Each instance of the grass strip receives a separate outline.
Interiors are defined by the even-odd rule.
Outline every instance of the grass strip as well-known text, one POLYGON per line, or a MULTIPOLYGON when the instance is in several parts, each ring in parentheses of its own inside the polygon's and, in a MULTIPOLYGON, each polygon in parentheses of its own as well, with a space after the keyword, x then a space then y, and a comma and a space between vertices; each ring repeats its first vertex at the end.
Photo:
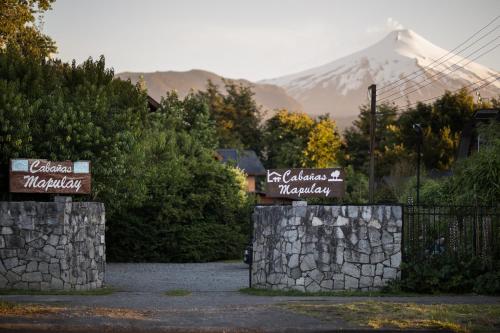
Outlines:
POLYGON ((177 297, 187 296, 191 295, 191 292, 189 290, 179 289, 172 289, 174 290, 169 290, 165 292, 164 291, 164 295, 168 296, 177 297))
POLYGON ((301 314, 308 315, 326 321, 340 318, 349 322, 365 327, 377 329, 385 328, 400 329, 441 329, 459 333, 478 332, 500 332, 500 305, 454 304, 428 304, 400 303, 377 301, 367 301, 365 302, 358 302, 338 304, 291 303, 280 305, 285 308, 301 314))
POLYGON ((25 316, 49 314, 58 313, 65 310, 65 308, 61 307, 47 306, 35 304, 19 304, 7 301, 0 301, 0 316, 25 316))
POLYGON ((85 296, 101 296, 110 295, 117 291, 115 288, 109 287, 105 287, 101 288, 86 290, 42 290, 44 291, 38 290, 16 289, 0 289, 0 295, 62 295, 85 296))
POLYGON ((93 307, 69 307, 37 304, 17 303, 6 301, 0 301, 0 317, 32 317, 39 316, 62 315, 66 318, 71 317, 85 317, 89 318, 96 317, 103 317, 113 319, 124 319, 145 320, 151 318, 151 311, 146 311, 130 309, 93 307))
POLYGON ((225 259, 227 260, 222 260, 217 262, 228 263, 239 263, 244 264, 243 260, 241 259, 225 259))
POLYGON ((423 296, 422 294, 402 292, 376 291, 332 291, 310 292, 306 292, 295 290, 274 290, 251 288, 244 288, 239 290, 241 293, 254 296, 271 296, 294 297, 356 297, 354 296, 363 297, 380 297, 403 296, 423 296))

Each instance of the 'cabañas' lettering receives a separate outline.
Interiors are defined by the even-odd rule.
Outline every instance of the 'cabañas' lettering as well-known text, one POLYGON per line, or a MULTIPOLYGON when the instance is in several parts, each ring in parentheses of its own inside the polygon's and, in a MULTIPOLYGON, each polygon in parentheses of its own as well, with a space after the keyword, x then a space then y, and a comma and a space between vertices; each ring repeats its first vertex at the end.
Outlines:
POLYGON ((45 163, 45 164, 40 160, 36 160, 31 164, 30 168, 30 172, 33 173, 40 173, 38 172, 45 173, 72 173, 72 167, 70 166, 66 166, 59 164, 55 165, 51 165, 50 161, 45 163))

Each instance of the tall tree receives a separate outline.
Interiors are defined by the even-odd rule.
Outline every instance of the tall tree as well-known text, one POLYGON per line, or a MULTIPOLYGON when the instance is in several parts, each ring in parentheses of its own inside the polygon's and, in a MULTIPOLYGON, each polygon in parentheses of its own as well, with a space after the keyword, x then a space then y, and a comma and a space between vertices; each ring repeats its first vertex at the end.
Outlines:
POLYGON ((219 87, 214 84, 209 80, 206 91, 197 94, 209 106, 210 112, 210 116, 216 123, 220 146, 223 148, 230 148, 251 149, 260 155, 261 151, 261 136, 262 134, 260 126, 261 120, 261 112, 259 107, 253 98, 254 94, 251 87, 236 83, 227 79, 224 83, 224 91, 219 91, 219 87))
POLYGON ((36 22, 37 18, 41 21, 43 13, 50 9, 52 4, 56 0, 0 0, 0 50, 6 49, 7 47, 16 49, 23 55, 27 55, 39 57, 45 57, 56 51, 55 42, 48 36, 43 34, 36 22))
POLYGON ((212 121, 202 113, 208 107, 203 107, 198 100, 189 95, 183 100, 174 94, 169 94, 162 102, 157 112, 148 115, 145 130, 141 138, 141 145, 145 161, 145 174, 141 181, 145 183, 148 190, 148 200, 123 210, 110 227, 114 232, 110 238, 110 255, 114 260, 155 261, 202 261, 219 260, 238 256, 245 244, 248 224, 247 209, 248 197, 245 191, 246 179, 240 171, 216 160, 213 154, 213 149, 208 142, 215 141, 208 136, 215 134, 212 121))
POLYGON ((295 113, 284 110, 280 110, 272 117, 268 119, 264 127, 264 141, 266 160, 266 166, 269 168, 292 167, 300 167, 304 160, 304 152, 307 148, 308 141, 315 124, 312 118, 303 113, 295 113))
POLYGON ((175 91, 169 91, 162 100, 162 110, 166 113, 173 114, 177 114, 176 119, 181 123, 175 125, 181 127, 188 132, 207 148, 214 150, 218 148, 219 144, 219 140, 217 134, 216 122, 210 117, 210 109, 204 98, 200 98, 198 94, 191 92, 182 100, 175 91))
MULTIPOLYGON (((379 177, 388 174, 391 167, 396 157, 401 150, 397 139, 398 135, 398 128, 395 126, 397 118, 397 107, 390 105, 383 104, 378 107, 375 133, 375 137, 376 176, 379 177)), ((343 165, 352 165, 355 170, 368 173, 369 156, 370 120, 370 110, 368 105, 365 105, 360 108, 360 116, 354 121, 353 126, 347 129, 344 134, 344 138, 346 147, 344 155, 341 160, 343 165)))
POLYGON ((309 135, 307 146, 303 153, 303 166, 307 167, 324 168, 337 166, 337 155, 341 146, 341 141, 337 129, 335 121, 332 120, 327 117, 325 117, 316 122, 309 135))
POLYGON ((17 51, 11 49, 6 52, 0 52, 0 150, 2 153, 0 163, 7 164, 9 159, 14 157, 45 158, 55 160, 72 160, 87 159, 92 161, 93 185, 93 197, 111 203, 110 208, 121 204, 125 205, 141 194, 140 182, 132 175, 140 170, 136 168, 133 152, 147 112, 146 95, 128 82, 114 79, 114 72, 105 68, 104 57, 97 61, 88 60, 81 65, 72 65, 64 64, 59 61, 39 61, 37 57, 19 56, 17 51))
POLYGON ((455 160, 461 132, 466 124, 471 121, 475 106, 474 107, 473 99, 465 89, 455 93, 447 92, 440 98, 431 104, 426 104, 420 103, 415 107, 404 111, 399 117, 397 124, 399 128, 399 139, 401 143, 412 157, 416 158, 415 152, 418 138, 415 132, 412 128, 413 124, 420 124, 423 130, 422 155, 422 160, 426 169, 432 169, 447 170, 451 168, 455 160))

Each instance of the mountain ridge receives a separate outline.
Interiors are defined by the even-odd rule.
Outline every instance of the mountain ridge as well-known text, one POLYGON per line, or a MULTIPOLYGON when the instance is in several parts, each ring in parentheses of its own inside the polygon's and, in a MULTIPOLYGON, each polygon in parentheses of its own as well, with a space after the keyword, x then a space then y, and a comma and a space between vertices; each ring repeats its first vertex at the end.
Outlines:
POLYGON ((130 79, 133 84, 137 83, 142 75, 149 95, 159 101, 166 92, 172 90, 176 90, 180 97, 184 97, 192 90, 196 91, 205 89, 209 79, 215 84, 222 88, 224 85, 223 79, 231 80, 236 83, 248 86, 252 86, 255 94, 255 99, 257 104, 262 106, 266 110, 271 110, 284 108, 295 111, 302 111, 302 106, 292 97, 287 94, 284 89, 275 85, 264 83, 256 83, 243 79, 235 79, 225 78, 215 73, 199 69, 194 69, 187 71, 167 71, 145 72, 122 72, 115 75, 117 77, 125 80, 130 79))

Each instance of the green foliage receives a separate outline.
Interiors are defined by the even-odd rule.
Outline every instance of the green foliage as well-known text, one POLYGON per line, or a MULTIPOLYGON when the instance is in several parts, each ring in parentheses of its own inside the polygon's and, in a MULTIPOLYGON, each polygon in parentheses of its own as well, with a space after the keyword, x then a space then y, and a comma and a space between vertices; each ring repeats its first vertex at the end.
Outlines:
MULTIPOLYGON (((30 120, 32 116, 35 105, 30 105, 29 101, 19 94, 17 86, 15 83, 3 80, 0 80, 0 152, 1 156, 5 157, 29 156, 32 152, 32 139, 30 127, 30 120)), ((5 163, 4 159, 2 162, 5 163)))
MULTIPOLYGON (((448 92, 431 104, 418 103, 414 108, 409 108, 397 114, 395 105, 379 105, 377 111, 377 118, 375 156, 376 191, 375 196, 377 202, 394 201, 406 202, 408 195, 415 197, 415 184, 414 179, 417 154, 417 146, 420 139, 413 128, 413 124, 420 124, 423 130, 421 150, 422 164, 422 174, 427 170, 449 170, 453 168, 456 175, 453 181, 432 182, 424 179, 421 195, 421 202, 433 203, 454 202, 459 204, 474 203, 490 204, 498 199, 498 183, 497 152, 494 147, 488 147, 484 155, 472 157, 456 165, 456 159, 460 135, 464 125, 470 122, 475 108, 472 97, 467 90, 463 89, 455 93, 448 92), (495 156, 486 163, 486 154, 495 156), (488 188, 485 186, 489 181, 494 185, 488 188), (466 191, 461 190, 467 183, 466 191), (458 195, 451 199, 453 193, 458 195), (482 156, 484 162, 479 161, 482 156)), ((370 114, 368 106, 362 106, 360 114, 353 126, 345 131, 342 152, 338 154, 341 166, 352 165, 355 170, 368 174, 369 160, 369 124, 370 114)), ((498 102, 494 98, 492 105, 498 102)))
POLYGON ((162 101, 160 108, 156 113, 149 116, 141 142, 147 167, 143 180, 148 191, 148 198, 140 204, 122 211, 110 224, 110 229, 115 231, 109 238, 108 254, 111 259, 116 261, 197 262, 230 259, 241 256, 249 231, 249 208, 250 200, 245 192, 246 180, 241 172, 229 166, 219 163, 213 156, 214 129, 212 121, 207 117, 206 109, 190 96, 182 100, 172 94, 162 101))
POLYGON ((39 58, 45 57, 56 51, 55 42, 49 37, 41 32, 40 27, 36 25, 36 18, 41 20, 44 12, 51 9, 51 6, 54 0, 29 0, 25 1, 19 0, 2 0, 0 3, 0 50, 8 48, 14 49, 24 56, 31 56, 39 58))
POLYGON ((165 292, 164 293, 165 296, 178 297, 188 296, 191 295, 191 291, 183 289, 172 289, 174 290, 169 290, 165 292))
POLYGON ((108 207, 110 212, 122 205, 138 200, 143 194, 140 183, 131 179, 140 169, 132 153, 137 150, 136 144, 147 112, 146 96, 129 83, 113 79, 113 71, 105 69, 104 57, 97 61, 89 60, 78 66, 64 64, 58 61, 45 61, 32 57, 21 57, 18 52, 9 50, 0 53, 0 135, 0 163, 6 165, 9 159, 15 157, 42 158, 53 160, 92 160, 93 186, 92 198, 109 203, 108 207))
MULTIPOLYGON (((397 140, 398 134, 398 128, 395 126, 397 118, 396 107, 383 104, 378 107, 375 139, 376 145, 375 150, 376 166, 376 176, 379 177, 389 174, 391 168, 403 151, 397 140)), ((360 115, 351 128, 346 129, 344 136, 346 150, 342 160, 342 165, 352 165, 355 170, 368 174, 369 160, 370 118, 370 111, 369 106, 365 105, 360 108, 360 115)))
POLYGON ((301 167, 303 159, 303 153, 307 147, 309 136, 314 126, 314 121, 307 115, 303 113, 295 113, 284 110, 280 110, 266 122, 264 130, 264 140, 266 160, 266 164, 268 168, 282 168, 301 167))
MULTIPOLYGON (((465 159, 457 162, 452 169, 453 173, 451 177, 434 180, 423 177, 421 181, 420 196, 421 203, 429 204, 481 205, 488 206, 497 204, 500 200, 500 125, 494 122, 480 128, 479 134, 482 139, 481 149, 465 159)), ((403 186, 404 190, 399 197, 400 202, 405 202, 409 196, 415 197, 416 187, 416 181, 415 177, 411 177, 403 186)))
POLYGON ((304 167, 323 168, 334 167, 338 166, 337 157, 341 144, 340 137, 338 133, 335 121, 334 121, 326 117, 316 122, 313 128, 309 134, 307 145, 303 152, 303 160, 302 164, 304 167))
POLYGON ((337 159, 341 146, 341 140, 334 120, 329 119, 328 116, 323 116, 316 120, 303 113, 290 112, 286 110, 278 110, 276 114, 267 121, 264 127, 264 154, 267 158, 265 162, 268 168, 283 168, 298 167, 321 168, 333 167, 338 165, 337 159))
POLYGON ((458 258, 454 256, 441 255, 437 256, 433 256, 424 261, 413 263, 403 263, 401 266, 404 278, 392 284, 391 288, 410 292, 429 293, 466 293, 475 292, 487 294, 494 294, 499 292, 498 285, 493 279, 498 276, 499 272, 492 271, 492 267, 485 264, 477 258, 458 258))
POLYGON ((361 172, 357 171, 356 172, 352 166, 348 166, 345 170, 346 174, 346 194, 343 201, 347 203, 353 203, 358 204, 367 203, 368 199, 368 177, 361 172))
MULTIPOLYGON (((420 188, 420 203, 429 205, 433 204, 440 205, 448 203, 449 198, 449 194, 447 190, 446 182, 449 180, 445 179, 435 179, 427 178, 424 173, 421 179, 420 188)), ((402 186, 402 191, 397 197, 398 201, 402 203, 408 203, 408 198, 412 197, 415 203, 416 193, 416 177, 414 176, 408 179, 402 186)))
POLYGON ((495 272, 489 272, 482 275, 477 278, 474 284, 473 291, 479 294, 489 294, 500 295, 500 271, 495 272))
POLYGON ((209 81, 207 87, 206 91, 191 95, 191 99, 196 98, 204 103, 208 105, 210 118, 215 121, 217 135, 219 139, 220 148, 232 148, 249 149, 253 150, 259 154, 261 151, 261 138, 262 134, 260 126, 261 118, 261 112, 259 107, 253 98, 254 94, 251 87, 240 84, 227 80, 223 92, 219 91, 219 87, 209 81))
POLYGON ((159 111, 151 115, 147 108, 147 95, 139 86, 114 78, 113 70, 106 69, 104 58, 94 61, 90 59, 79 66, 30 56, 22 56, 16 51, 10 49, 0 53, 0 163, 6 165, 12 157, 43 158, 54 160, 90 160, 92 164, 92 199, 104 202, 106 206, 108 259, 112 260, 129 261, 147 260, 162 261, 205 261, 239 257, 245 244, 249 230, 249 199, 245 191, 245 177, 239 171, 218 162, 214 157, 214 150, 217 146, 216 130, 206 102, 193 94, 181 100, 174 94, 170 94, 163 100, 159 111))
POLYGON ((169 115, 176 115, 176 126, 180 126, 184 130, 189 131, 190 135, 195 136, 194 139, 200 142, 205 147, 211 149, 215 149, 219 147, 219 138, 217 135, 217 125, 216 121, 212 119, 210 109, 207 101, 198 94, 191 92, 183 99, 180 99, 178 95, 175 91, 166 92, 166 96, 162 100, 164 110, 168 110, 169 115))
POLYGON ((459 162, 453 170, 454 174, 447 185, 447 189, 450 194, 454 204, 494 205, 500 203, 500 124, 493 122, 491 124, 480 129, 480 136, 482 139, 482 144, 480 150, 469 157, 459 162))
POLYGON ((447 170, 451 168, 455 160, 457 150, 459 141, 459 137, 464 125, 471 120, 474 109, 472 98, 465 89, 454 94, 447 92, 440 98, 433 103, 428 105, 420 103, 414 108, 411 108, 403 112, 398 119, 397 124, 400 129, 400 135, 399 139, 402 144, 408 151, 414 161, 416 157, 415 153, 418 140, 416 133, 412 128, 413 124, 420 124, 423 130, 422 155, 422 161, 427 169, 432 169, 447 170))
POLYGON ((399 203, 398 199, 395 195, 391 188, 387 185, 382 183, 377 185, 374 195, 374 201, 378 203, 399 203))

